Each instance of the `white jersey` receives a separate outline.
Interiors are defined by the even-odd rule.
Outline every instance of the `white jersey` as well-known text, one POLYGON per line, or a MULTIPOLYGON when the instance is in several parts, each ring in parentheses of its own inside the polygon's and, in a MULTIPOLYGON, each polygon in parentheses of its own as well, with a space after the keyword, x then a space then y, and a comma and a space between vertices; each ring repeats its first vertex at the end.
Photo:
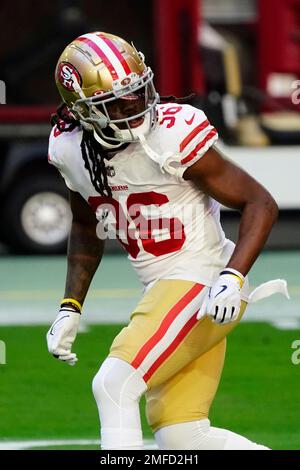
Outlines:
POLYGON ((102 236, 116 234, 128 254, 130 260, 140 279, 146 288, 150 286, 159 279, 178 279, 189 280, 210 286, 221 270, 227 263, 234 249, 234 244, 226 239, 219 220, 219 204, 188 181, 183 178, 184 171, 200 159, 217 140, 217 132, 210 124, 202 111, 191 106, 167 103, 158 106, 159 118, 156 128, 148 135, 144 143, 133 143, 106 162, 108 182, 112 192, 112 198, 101 197, 92 185, 89 173, 85 166, 81 151, 82 130, 78 128, 70 132, 60 133, 56 127, 52 130, 49 147, 49 161, 57 167, 64 178, 68 188, 81 194, 94 210, 99 221, 98 231, 102 236))

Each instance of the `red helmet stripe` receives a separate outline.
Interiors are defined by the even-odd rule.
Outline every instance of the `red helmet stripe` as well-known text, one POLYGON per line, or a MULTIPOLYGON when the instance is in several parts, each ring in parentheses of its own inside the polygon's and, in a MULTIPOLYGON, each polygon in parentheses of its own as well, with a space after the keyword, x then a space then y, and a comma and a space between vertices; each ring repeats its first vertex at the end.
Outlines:
POLYGON ((109 71, 113 80, 115 80, 119 78, 118 74, 113 65, 107 56, 96 43, 92 41, 92 40, 85 37, 80 37, 76 39, 78 40, 85 43, 94 50, 97 54, 102 60, 109 71))
POLYGON ((127 75, 131 73, 131 70, 128 64, 123 56, 113 42, 113 41, 109 39, 103 35, 102 34, 98 34, 98 35, 110 48, 116 56, 120 62, 126 74, 127 75))

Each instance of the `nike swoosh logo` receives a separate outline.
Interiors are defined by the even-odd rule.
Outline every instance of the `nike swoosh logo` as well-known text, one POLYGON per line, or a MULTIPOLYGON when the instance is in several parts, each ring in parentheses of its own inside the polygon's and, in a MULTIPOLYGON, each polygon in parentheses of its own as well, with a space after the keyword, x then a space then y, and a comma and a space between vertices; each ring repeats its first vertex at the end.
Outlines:
POLYGON ((190 120, 186 120, 185 118, 185 121, 187 125, 191 125, 193 123, 195 116, 195 112, 190 120))
POLYGON ((65 318, 71 317, 70 316, 70 315, 66 315, 62 317, 59 320, 53 324, 49 333, 50 335, 54 335, 53 330, 56 325, 62 320, 65 318))
POLYGON ((218 294, 214 296, 216 297, 226 290, 227 288, 227 286, 225 285, 220 286, 223 288, 219 291, 221 292, 218 292, 218 294))

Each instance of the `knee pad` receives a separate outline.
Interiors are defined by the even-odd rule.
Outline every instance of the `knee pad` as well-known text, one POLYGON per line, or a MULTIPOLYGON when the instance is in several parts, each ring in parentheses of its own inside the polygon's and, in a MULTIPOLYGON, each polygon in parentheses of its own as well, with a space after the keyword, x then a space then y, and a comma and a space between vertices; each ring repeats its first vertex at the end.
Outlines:
POLYGON ((107 405, 109 404, 120 407, 126 407, 131 403, 139 400, 141 396, 146 390, 147 386, 141 376, 141 374, 128 363, 118 358, 108 357, 103 363, 93 380, 92 387, 94 396, 100 410, 101 412, 101 405, 107 405))
POLYGON ((141 396, 146 390, 147 386, 142 378, 141 374, 128 363, 117 358, 107 358, 102 365, 95 377, 92 384, 94 396, 98 407, 101 425, 101 445, 102 449, 143 449, 143 443, 139 409, 139 400, 141 396))

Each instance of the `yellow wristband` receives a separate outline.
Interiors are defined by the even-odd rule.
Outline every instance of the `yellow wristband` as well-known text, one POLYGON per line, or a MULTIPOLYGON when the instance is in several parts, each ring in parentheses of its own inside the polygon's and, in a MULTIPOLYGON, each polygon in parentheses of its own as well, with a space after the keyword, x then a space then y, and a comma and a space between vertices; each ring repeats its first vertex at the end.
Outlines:
POLYGON ((68 303, 74 304, 79 310, 81 313, 82 307, 82 306, 76 299, 70 298, 64 298, 63 300, 62 298, 61 305, 68 303))
POLYGON ((240 284, 241 289, 243 286, 244 281, 237 275, 235 274, 230 273, 232 274, 228 274, 238 279, 238 280, 240 284))
POLYGON ((242 288, 245 281, 245 277, 240 273, 236 270, 232 268, 226 268, 222 271, 221 271, 220 275, 229 275, 234 276, 238 280, 240 284, 241 289, 242 288))

